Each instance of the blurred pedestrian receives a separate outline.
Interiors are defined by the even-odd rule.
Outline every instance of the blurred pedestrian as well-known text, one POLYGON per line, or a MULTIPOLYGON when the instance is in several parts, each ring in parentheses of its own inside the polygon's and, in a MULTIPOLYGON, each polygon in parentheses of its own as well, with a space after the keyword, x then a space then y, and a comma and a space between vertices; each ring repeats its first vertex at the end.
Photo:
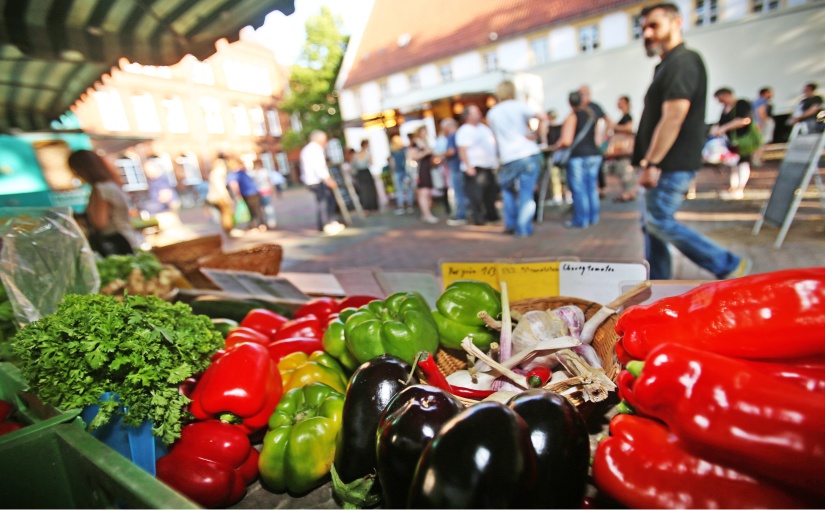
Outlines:
POLYGON ((230 234, 234 227, 234 212, 235 206, 233 198, 228 188, 228 169, 226 157, 225 153, 219 153, 218 157, 212 163, 208 179, 209 185, 206 200, 208 204, 216 209, 219 215, 219 220, 221 227, 226 234, 230 234))
POLYGON ((495 136, 492 130, 482 122, 483 115, 479 107, 475 105, 468 105, 462 114, 463 123, 456 133, 456 143, 458 147, 464 184, 473 223, 477 225, 483 225, 487 222, 494 222, 499 220, 499 215, 495 205, 498 189, 494 173, 498 165, 497 149, 495 136))
POLYGON ((395 214, 400 215, 413 212, 414 193, 411 176, 407 172, 407 149, 404 145, 401 136, 397 134, 392 136, 391 141, 390 165, 392 169, 395 188, 396 205, 395 214))
MULTIPOLYGON (((722 106, 723 110, 719 122, 710 129, 711 136, 727 136, 730 140, 746 136, 752 120, 751 115, 751 106, 748 101, 736 98, 731 88, 722 87, 715 92, 714 96, 722 106)), ((730 168, 730 185, 727 191, 723 191, 720 195, 724 200, 739 200, 744 198, 744 189, 749 179, 751 171, 750 165, 751 153, 744 153, 740 151, 736 151, 739 156, 738 164, 730 168)))
MULTIPOLYGON (((803 97, 794 110, 791 117, 788 122, 792 125, 799 124, 803 124, 807 132, 814 132, 818 130, 817 125, 817 115, 822 110, 823 100, 821 96, 815 94, 818 86, 817 83, 812 82, 805 85, 803 89, 803 97)), ((825 124, 820 124, 820 126, 825 126, 825 124)))
POLYGON ((301 175, 302 182, 315 194, 317 209, 317 220, 318 230, 328 235, 336 235, 345 229, 344 225, 334 219, 336 204, 333 190, 337 188, 337 183, 330 174, 324 149, 327 143, 327 135, 323 131, 315 130, 310 133, 309 142, 301 151, 300 155, 301 175))
POLYGON ((122 188, 119 178, 113 169, 97 154, 88 150, 76 150, 68 157, 68 164, 73 173, 92 187, 85 213, 89 231, 88 239, 92 249, 103 256, 131 254, 140 247, 142 241, 140 235, 131 225, 129 210, 130 206, 128 197, 122 188))
MULTIPOLYGON (((579 87, 578 92, 581 98, 581 108, 590 111, 594 116, 596 123, 594 130, 594 139, 597 147, 601 148, 606 140, 606 133, 614 128, 610 119, 604 112, 601 106, 591 100, 591 91, 589 86, 585 84, 579 87)), ((605 196, 606 192, 606 172, 600 163, 598 178, 598 194, 600 198, 605 196)))
POLYGON ((769 87, 764 87, 759 92, 759 96, 751 104, 753 114, 753 118, 762 133, 762 144, 752 156, 752 163, 757 166, 761 166, 762 162, 762 157, 766 145, 772 143, 775 130, 775 121, 773 117, 773 104, 772 106, 773 90, 769 87))
POLYGON ((705 113, 707 89, 707 76, 703 60, 698 53, 685 47, 682 34, 683 21, 677 6, 671 3, 661 3, 643 8, 641 15, 643 39, 648 56, 657 56, 661 59, 645 97, 645 103, 637 133, 633 159, 642 169, 639 184, 645 188, 642 224, 645 241, 645 254, 650 266, 650 280, 671 279, 672 267, 669 245, 673 245, 689 259, 719 278, 744 277, 750 270, 750 260, 726 250, 695 231, 677 222, 674 216, 680 207, 692 180, 702 165, 701 153, 705 138, 705 113))
POLYGON ((605 166, 609 173, 615 174, 620 180, 622 191, 613 201, 618 202, 628 202, 636 199, 637 191, 637 185, 635 175, 635 170, 632 165, 630 159, 632 155, 634 139, 632 118, 630 114, 630 100, 628 96, 621 96, 616 104, 622 115, 618 122, 614 124, 612 129, 609 133, 610 137, 608 145, 608 150, 605 155, 605 166))
POLYGON ((446 138, 446 149, 443 157, 448 174, 452 191, 454 207, 452 217, 447 220, 447 224, 453 226, 466 224, 467 216, 467 198, 464 183, 464 179, 465 175, 461 168, 461 161, 456 141, 458 125, 454 118, 449 117, 442 120, 440 124, 442 131, 446 138))
POLYGON ((518 236, 530 236, 533 232, 533 221, 536 209, 534 193, 541 166, 540 159, 540 147, 536 142, 536 134, 530 131, 529 121, 536 117, 539 121, 538 132, 542 146, 546 146, 546 133, 547 115, 523 101, 517 100, 515 86, 512 81, 506 80, 498 85, 496 92, 499 101, 487 114, 488 123, 495 136, 502 166, 499 175, 499 181, 502 191, 504 207, 505 232, 511 232, 518 236))
POLYGON ((152 155, 143 165, 148 187, 148 200, 142 204, 142 209, 157 219, 159 228, 161 230, 180 223, 178 214, 181 204, 179 196, 168 175, 162 167, 162 160, 157 156, 152 155))
POLYGON ((372 158, 369 146, 369 140, 362 140, 360 150, 354 156, 351 162, 354 180, 360 202, 364 211, 373 212, 379 209, 378 193, 375 181, 370 169, 372 162, 372 158))
POLYGON ((431 209, 432 205, 432 190, 433 186, 432 175, 432 150, 428 138, 427 127, 422 125, 414 133, 412 144, 408 149, 410 157, 415 163, 417 174, 417 199, 421 215, 421 220, 426 223, 435 224, 439 221, 432 213, 431 209))
POLYGON ((249 211, 250 218, 248 226, 249 229, 256 229, 264 224, 261 209, 261 203, 257 188, 243 162, 237 158, 229 158, 229 172, 227 180, 230 189, 238 200, 242 200, 249 211))
POLYGON ((272 201, 273 189, 273 185, 270 176, 270 172, 264 168, 260 163, 256 163, 253 168, 249 173, 257 189, 260 200, 260 207, 263 223, 257 227, 262 231, 276 228, 277 224, 274 206, 272 201))
POLYGON ((572 193, 573 203, 572 219, 564 224, 566 228, 585 228, 598 224, 600 210, 598 182, 602 159, 601 152, 595 141, 596 119, 592 108, 583 105, 581 95, 578 91, 570 93, 568 98, 571 109, 562 126, 561 138, 556 145, 555 149, 568 148, 570 152, 567 168, 567 181, 572 193))

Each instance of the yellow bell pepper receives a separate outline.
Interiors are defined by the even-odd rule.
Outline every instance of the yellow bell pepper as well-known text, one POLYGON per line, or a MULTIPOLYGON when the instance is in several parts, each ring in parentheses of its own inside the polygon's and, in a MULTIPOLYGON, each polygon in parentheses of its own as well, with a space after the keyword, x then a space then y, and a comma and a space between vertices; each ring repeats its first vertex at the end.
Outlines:
POLYGON ((341 393, 346 393, 347 380, 342 367, 332 356, 322 351, 316 351, 309 355, 302 352, 294 352, 284 357, 278 364, 282 380, 284 393, 294 388, 300 388, 314 382, 319 382, 327 385, 341 393))

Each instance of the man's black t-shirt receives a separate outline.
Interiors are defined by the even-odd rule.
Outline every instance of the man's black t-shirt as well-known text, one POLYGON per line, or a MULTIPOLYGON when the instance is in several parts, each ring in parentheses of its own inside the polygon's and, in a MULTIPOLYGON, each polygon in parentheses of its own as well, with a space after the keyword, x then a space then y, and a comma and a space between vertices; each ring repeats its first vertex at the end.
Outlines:
MULTIPOLYGON (((731 110, 727 112, 723 112, 720 117, 719 124, 720 126, 729 122, 737 118, 747 118, 751 117, 751 106, 746 100, 739 99, 731 110)), ((748 134, 748 125, 735 130, 736 137, 742 137, 748 134)))
POLYGON ((632 118, 629 113, 625 113, 620 119, 617 124, 618 125, 623 125, 627 124, 632 123, 632 118))
POLYGON ((659 166, 663 171, 686 170, 697 170, 702 166, 701 151, 704 143, 707 78, 705 66, 700 55, 681 44, 671 50, 656 68, 653 80, 644 98, 644 107, 636 137, 633 159, 633 164, 638 164, 644 157, 650 145, 653 133, 662 116, 663 103, 670 100, 685 99, 690 102, 689 110, 675 142, 659 166))
MULTIPOLYGON (((812 96, 802 100, 800 104, 801 104, 801 111, 805 111, 809 108, 813 106, 818 104, 821 108, 823 101, 822 97, 818 96, 812 96)), ((813 114, 806 117, 801 117, 800 120, 812 119, 816 118, 816 113, 813 114)))

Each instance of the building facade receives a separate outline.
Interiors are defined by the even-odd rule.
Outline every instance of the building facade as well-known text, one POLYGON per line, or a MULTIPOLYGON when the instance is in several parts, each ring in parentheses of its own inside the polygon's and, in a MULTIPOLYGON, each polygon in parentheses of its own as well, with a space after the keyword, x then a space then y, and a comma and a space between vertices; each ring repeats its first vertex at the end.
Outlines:
MULTIPOLYGON (((640 10, 652 1, 593 0, 584 3, 561 0, 422 0, 414 3, 397 0, 377 1, 363 33, 353 37, 337 81, 348 146, 355 146, 363 139, 370 139, 376 159, 385 158, 387 133, 407 133, 424 123, 433 135, 439 119, 459 114, 469 102, 477 104, 485 111, 495 103, 492 93, 502 78, 514 79, 522 97, 547 110, 555 110, 561 119, 568 111, 567 94, 583 84, 590 85, 594 101, 601 103, 608 115, 617 120, 620 113, 615 105, 619 95, 629 95, 635 120, 640 116, 643 97, 659 59, 646 58, 641 39, 640 10)), ((825 81, 825 55, 821 38, 825 30, 825 2, 818 0, 676 0, 683 17, 686 44, 702 53, 709 71, 709 94, 723 86, 731 87, 740 97, 754 99, 759 89, 768 85, 775 90, 774 113, 781 121, 799 101, 804 83, 825 81)), ((711 96, 706 114, 708 123, 717 121, 721 110, 711 96)))
POLYGON ((104 135, 95 143, 97 151, 104 152, 120 172, 125 188, 139 204, 148 185, 142 166, 148 158, 156 157, 186 202, 202 201, 211 164, 220 153, 240 158, 248 168, 258 165, 290 175, 290 163, 280 144, 281 135, 290 127, 290 117, 278 110, 289 82, 286 70, 277 63, 272 51, 254 41, 254 32, 244 30, 238 42, 217 41, 215 54, 202 62, 188 54, 177 64, 167 67, 145 66, 122 59, 118 66, 78 100, 72 108, 83 130, 93 137, 104 135), (125 141, 116 145, 117 138, 125 141))

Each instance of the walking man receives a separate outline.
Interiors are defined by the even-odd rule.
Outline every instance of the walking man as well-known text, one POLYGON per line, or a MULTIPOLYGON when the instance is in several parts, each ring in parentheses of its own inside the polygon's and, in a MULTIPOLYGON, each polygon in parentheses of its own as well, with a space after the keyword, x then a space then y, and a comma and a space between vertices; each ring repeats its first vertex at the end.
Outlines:
POLYGON ((443 155, 443 159, 449 173, 450 185, 453 190, 454 210, 453 218, 447 219, 447 224, 451 226, 466 225, 467 201, 464 185, 464 174, 461 169, 461 163, 456 142, 456 134, 458 127, 457 122, 452 118, 446 118, 441 121, 440 126, 443 134, 446 138, 446 150, 443 155))
POLYGON ((493 222, 498 221, 499 217, 495 205, 497 190, 495 179, 494 170, 498 165, 496 139, 491 129, 482 122, 483 116, 479 107, 475 105, 468 105, 463 114, 464 122, 457 132, 455 138, 461 163, 461 169, 463 173, 463 187, 468 199, 473 222, 477 225, 483 225, 488 221, 493 222))
POLYGON ((301 178, 303 183, 314 192, 316 198, 318 229, 328 235, 336 235, 345 229, 344 225, 334 220, 335 208, 335 199, 333 190, 337 188, 337 184, 330 174, 328 168, 324 149, 327 143, 327 136, 323 131, 315 130, 310 133, 310 141, 300 152, 301 178))
POLYGON ((645 237, 645 254, 650 266, 650 276, 652 280, 673 278, 669 245, 673 245, 692 261, 721 279, 748 275, 750 268, 750 260, 726 250, 693 230, 677 222, 674 216, 681 205, 693 179, 701 165, 701 152, 704 141, 704 124, 707 88, 707 77, 703 60, 698 53, 685 47, 682 34, 682 20, 677 6, 671 3, 660 3, 643 9, 641 14, 644 43, 648 56, 657 56, 661 59, 644 100, 644 106, 634 149, 633 163, 641 167, 640 185, 645 188, 643 215, 643 230, 645 237))

